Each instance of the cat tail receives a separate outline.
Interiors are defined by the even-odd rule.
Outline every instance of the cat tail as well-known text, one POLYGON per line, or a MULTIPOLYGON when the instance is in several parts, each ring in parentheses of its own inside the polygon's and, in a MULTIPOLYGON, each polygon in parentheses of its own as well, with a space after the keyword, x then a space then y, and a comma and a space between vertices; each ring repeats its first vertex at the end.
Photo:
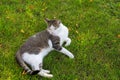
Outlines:
POLYGON ((18 51, 15 56, 16 60, 20 66, 24 69, 26 73, 33 75, 34 75, 40 72, 39 70, 32 71, 27 65, 24 61, 21 56, 20 51, 18 51))

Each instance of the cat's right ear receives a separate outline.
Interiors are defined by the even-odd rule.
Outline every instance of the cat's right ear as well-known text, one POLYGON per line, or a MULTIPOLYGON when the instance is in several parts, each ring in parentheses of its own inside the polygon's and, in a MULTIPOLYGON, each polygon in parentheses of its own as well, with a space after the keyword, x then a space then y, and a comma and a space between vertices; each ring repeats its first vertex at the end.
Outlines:
POLYGON ((50 21, 50 19, 46 18, 45 17, 45 22, 48 24, 50 21))

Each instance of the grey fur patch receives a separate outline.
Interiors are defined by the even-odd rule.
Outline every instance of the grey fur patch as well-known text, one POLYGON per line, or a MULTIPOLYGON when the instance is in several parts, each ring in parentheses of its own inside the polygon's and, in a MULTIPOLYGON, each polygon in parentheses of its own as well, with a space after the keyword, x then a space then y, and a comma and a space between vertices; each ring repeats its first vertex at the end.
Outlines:
POLYGON ((52 35, 46 30, 41 32, 40 32, 36 34, 36 37, 31 37, 22 45, 20 49, 20 53, 22 54, 26 52, 30 53, 31 54, 37 54, 42 50, 40 49, 47 48, 49 46, 48 43, 49 38, 52 42, 53 46, 53 48, 57 50, 61 50, 60 42, 60 38, 57 36, 52 35))
POLYGON ((20 49, 20 53, 29 52, 27 53, 34 54, 32 53, 37 54, 42 50, 40 49, 42 49, 46 47, 48 47, 48 42, 50 34, 48 34, 50 33, 46 30, 43 31, 36 34, 36 37, 31 37, 22 45, 20 49))
POLYGON ((60 38, 57 36, 55 36, 51 35, 50 39, 52 42, 53 48, 59 51, 63 48, 60 46, 60 38))

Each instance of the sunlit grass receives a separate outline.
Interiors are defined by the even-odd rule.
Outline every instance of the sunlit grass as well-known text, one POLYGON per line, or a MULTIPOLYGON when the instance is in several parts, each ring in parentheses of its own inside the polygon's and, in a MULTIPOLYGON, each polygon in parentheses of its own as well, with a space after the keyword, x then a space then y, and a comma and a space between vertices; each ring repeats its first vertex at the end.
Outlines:
POLYGON ((36 33, 45 29, 47 25, 44 21, 44 18, 48 18, 52 19, 54 18, 59 19, 69 28, 69 32, 70 32, 69 36, 72 40, 72 42, 70 46, 65 48, 71 51, 74 55, 75 57, 74 59, 70 59, 64 55, 55 51, 52 51, 44 60, 44 67, 45 69, 49 69, 54 76, 51 80, 119 80, 120 78, 120 36, 119 38, 120 32, 120 2, 117 0, 52 0, 54 1, 48 0, 45 1, 41 0, 1 0, 0 3, 0 80, 49 80, 49 79, 41 77, 37 75, 33 76, 27 75, 22 75, 22 68, 18 66, 18 65, 15 60, 14 56, 17 51, 22 44, 24 43, 27 38, 36 33))

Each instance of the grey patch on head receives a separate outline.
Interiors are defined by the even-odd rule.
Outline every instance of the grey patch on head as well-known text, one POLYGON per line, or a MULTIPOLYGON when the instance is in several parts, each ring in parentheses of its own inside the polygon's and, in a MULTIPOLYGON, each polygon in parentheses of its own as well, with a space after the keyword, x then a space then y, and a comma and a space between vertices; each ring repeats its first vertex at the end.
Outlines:
POLYGON ((47 22, 49 28, 52 24, 55 28, 58 28, 61 22, 60 20, 52 19, 54 20, 45 19, 46 23, 47 22))

